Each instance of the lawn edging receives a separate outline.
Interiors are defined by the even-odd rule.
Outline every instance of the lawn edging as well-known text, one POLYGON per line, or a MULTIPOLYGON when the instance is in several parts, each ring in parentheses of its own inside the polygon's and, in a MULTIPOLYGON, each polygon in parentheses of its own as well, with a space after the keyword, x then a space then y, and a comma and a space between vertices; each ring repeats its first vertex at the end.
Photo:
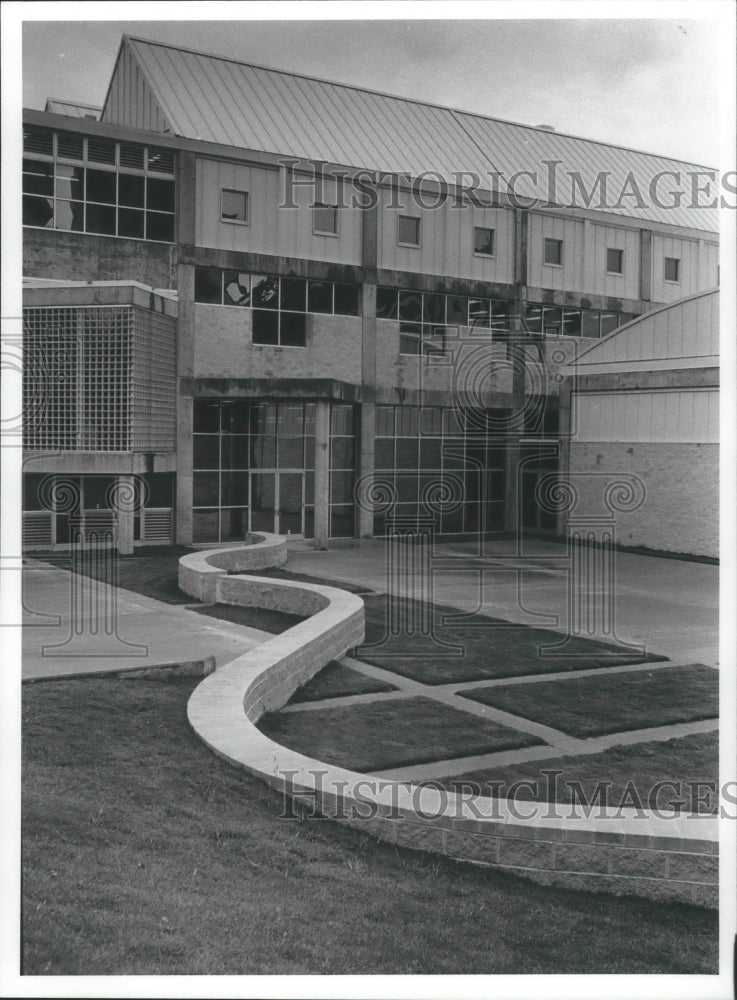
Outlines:
MULTIPOLYGON (((189 563, 179 586, 203 601, 269 608, 311 617, 208 675, 188 699, 188 719, 195 732, 218 756, 260 778, 285 793, 285 815, 295 815, 290 800, 391 843, 503 869, 549 885, 716 907, 718 900, 718 824, 715 818, 629 809, 601 815, 558 814, 550 817, 542 808, 526 813, 534 804, 490 798, 473 799, 430 784, 413 786, 335 767, 297 753, 265 736, 255 725, 265 712, 281 709, 297 689, 327 664, 363 641, 363 602, 356 596, 330 586, 228 574, 213 563, 224 550, 212 550, 181 558, 189 563)), ((233 549, 224 551, 237 564, 233 549)))

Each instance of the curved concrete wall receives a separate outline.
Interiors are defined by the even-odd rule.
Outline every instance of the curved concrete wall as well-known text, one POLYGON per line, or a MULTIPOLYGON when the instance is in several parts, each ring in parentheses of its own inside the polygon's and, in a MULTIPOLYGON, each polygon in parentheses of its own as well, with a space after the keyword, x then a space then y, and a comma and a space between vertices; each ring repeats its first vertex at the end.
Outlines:
POLYGON ((216 603, 216 581, 229 573, 246 572, 281 566, 287 562, 287 539, 283 536, 264 532, 247 536, 245 545, 242 541, 232 547, 193 552, 179 559, 179 589, 205 603, 216 603))
POLYGON ((533 803, 513 803, 491 798, 472 800, 433 786, 412 786, 338 768, 301 755, 267 738, 255 726, 262 713, 283 707, 294 691, 329 661, 341 655, 363 638, 363 609, 361 599, 334 588, 234 576, 217 578, 216 600, 308 614, 313 617, 265 643, 210 675, 194 690, 188 705, 188 718, 195 731, 214 752, 323 814, 396 844, 508 870, 543 883, 715 907, 718 897, 717 819, 625 809, 614 815, 570 815, 564 807, 539 808, 532 817, 533 803))

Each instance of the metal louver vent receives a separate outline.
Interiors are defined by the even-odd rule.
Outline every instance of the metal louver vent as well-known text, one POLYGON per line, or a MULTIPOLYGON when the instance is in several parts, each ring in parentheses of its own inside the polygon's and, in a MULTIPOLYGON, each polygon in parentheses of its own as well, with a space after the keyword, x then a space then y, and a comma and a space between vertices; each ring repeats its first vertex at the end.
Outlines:
POLYGON ((23 143, 24 152, 48 155, 53 155, 53 134, 51 130, 45 127, 36 125, 24 124, 23 143))
POLYGON ((76 160, 80 161, 83 160, 83 145, 84 141, 82 136, 72 133, 57 133, 57 154, 60 158, 76 160))
POLYGON ((174 155, 172 150, 153 148, 148 148, 148 169, 151 171, 169 174, 173 174, 174 170, 174 155))
POLYGON ((120 166, 135 169, 144 170, 144 147, 125 144, 120 144, 120 166))
POLYGON ((88 161, 103 164, 109 164, 114 165, 116 160, 116 155, 115 142, 110 140, 97 138, 88 138, 88 161))

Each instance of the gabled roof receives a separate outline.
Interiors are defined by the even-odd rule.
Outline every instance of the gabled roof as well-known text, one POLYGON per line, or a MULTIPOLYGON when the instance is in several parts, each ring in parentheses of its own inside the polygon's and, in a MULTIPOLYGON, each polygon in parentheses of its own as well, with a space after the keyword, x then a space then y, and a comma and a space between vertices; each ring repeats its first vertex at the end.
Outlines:
POLYGON ((59 99, 47 98, 44 112, 64 115, 68 117, 101 119, 102 107, 59 99))
POLYGON ((618 328, 606 337, 581 351, 569 368, 569 374, 585 375, 632 371, 716 367, 719 363, 719 289, 713 289, 686 297, 661 308, 655 309, 618 328))
MULTIPOLYGON (((578 172, 586 192, 590 192, 600 171, 608 171, 607 192, 609 205, 614 205, 628 183, 643 193, 644 207, 630 192, 618 207, 600 208, 607 213, 707 231, 717 232, 717 210, 685 207, 669 208, 652 203, 648 189, 655 174, 667 170, 685 172, 699 167, 669 158, 347 85, 254 65, 125 35, 105 105, 102 120, 146 128, 155 123, 179 136, 256 151, 390 173, 405 173, 414 176, 438 171, 450 184, 461 171, 482 177, 481 189, 490 190, 494 173, 508 179, 520 171, 536 171, 540 179, 533 193, 544 202, 548 197, 548 160, 560 160, 557 204, 571 204, 571 184, 565 173, 578 172), (118 82, 116 78, 140 74, 147 94, 140 98, 141 88, 118 82), (138 92, 141 109, 137 119, 130 94, 138 92)), ((530 181, 521 177, 514 189, 521 198, 531 196, 530 181)), ((580 195, 574 204, 587 207, 580 195)))

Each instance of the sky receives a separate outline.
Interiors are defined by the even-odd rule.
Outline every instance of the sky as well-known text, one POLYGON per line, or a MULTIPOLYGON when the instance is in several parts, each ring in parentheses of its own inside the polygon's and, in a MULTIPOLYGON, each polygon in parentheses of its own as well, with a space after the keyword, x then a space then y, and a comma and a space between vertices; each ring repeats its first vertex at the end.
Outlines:
MULTIPOLYGON (((8 4, 22 9, 23 25, 23 105, 43 109, 48 95, 102 105, 123 32, 266 65, 477 112, 530 125, 549 124, 558 130, 708 165, 720 164, 719 135, 724 116, 720 108, 719 26, 699 14, 714 9, 704 2, 680 8, 689 17, 606 19, 449 19, 450 12, 470 12, 463 4, 421 5, 421 10, 442 13, 445 19, 411 20, 418 7, 399 3, 373 5, 374 17, 399 12, 400 20, 306 20, 332 8, 332 4, 227 5, 228 16, 266 12, 278 17, 301 15, 299 20, 176 20, 94 20, 113 17, 122 10, 181 12, 201 18, 220 8, 218 4, 83 4, 90 19, 73 21, 43 20, 65 11, 71 17, 80 5, 8 4)), ((579 3, 576 10, 664 12, 677 9, 662 0, 658 5, 638 4, 635 8, 579 3)), ((469 10, 501 14, 514 8, 490 2, 469 10)), ((544 10, 555 14, 565 9, 562 3, 547 3, 544 10)), ((339 12, 364 10, 360 4, 343 3, 339 12)))

